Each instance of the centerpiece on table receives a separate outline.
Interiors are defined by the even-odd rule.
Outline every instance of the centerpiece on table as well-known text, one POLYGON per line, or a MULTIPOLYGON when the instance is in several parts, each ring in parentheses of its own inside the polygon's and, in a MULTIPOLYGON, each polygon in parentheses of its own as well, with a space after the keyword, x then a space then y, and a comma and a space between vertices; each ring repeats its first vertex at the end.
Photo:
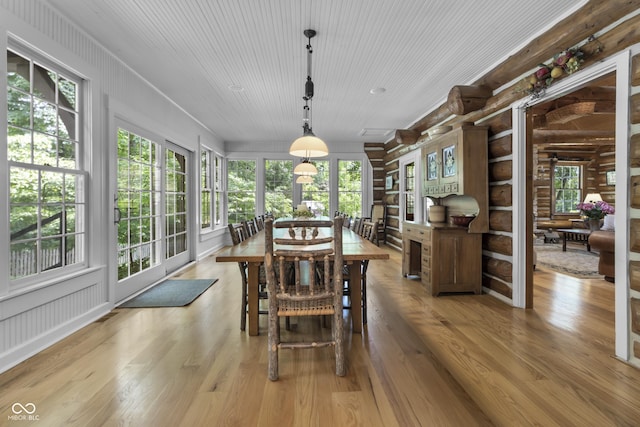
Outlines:
POLYGON ((297 207, 293 212, 293 217, 299 219, 312 218, 316 215, 310 210, 308 208, 305 204, 301 204, 297 206, 297 207))
POLYGON ((593 202, 585 202, 577 204, 577 208, 580 209, 581 214, 587 219, 589 224, 589 228, 593 231, 600 229, 600 221, 608 214, 614 214, 615 210, 613 206, 610 205, 604 201, 597 201, 593 202))

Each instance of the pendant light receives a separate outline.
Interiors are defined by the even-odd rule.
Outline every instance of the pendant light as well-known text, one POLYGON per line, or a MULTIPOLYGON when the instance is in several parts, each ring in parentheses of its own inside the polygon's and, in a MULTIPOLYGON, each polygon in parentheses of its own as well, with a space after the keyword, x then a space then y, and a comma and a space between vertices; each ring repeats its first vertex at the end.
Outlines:
POLYGON ((315 175, 318 173, 317 169, 311 162, 310 164, 309 158, 304 158, 301 163, 296 166, 293 172, 296 175, 309 175, 307 176, 315 175))
POLYGON ((314 84, 311 77, 311 59, 313 51, 311 44, 311 40, 316 34, 316 30, 306 29, 303 34, 308 38, 308 43, 306 47, 307 51, 307 77, 305 83, 304 97, 305 105, 303 109, 303 135, 295 140, 290 147, 289 151, 290 155, 301 157, 307 159, 311 157, 323 157, 328 155, 328 148, 325 142, 316 136, 313 132, 310 124, 311 120, 309 101, 311 101, 314 95, 314 84))
POLYGON ((314 181, 312 177, 308 175, 301 175, 296 179, 296 183, 301 184, 309 184, 314 182, 312 181, 314 181))

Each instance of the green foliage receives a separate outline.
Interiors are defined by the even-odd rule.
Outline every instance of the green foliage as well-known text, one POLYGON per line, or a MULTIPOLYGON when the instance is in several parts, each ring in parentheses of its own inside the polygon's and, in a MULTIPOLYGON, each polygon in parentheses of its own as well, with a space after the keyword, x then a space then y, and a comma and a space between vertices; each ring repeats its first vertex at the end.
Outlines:
POLYGON ((338 197, 338 210, 352 217, 357 217, 362 216, 362 161, 339 161, 338 166, 339 170, 338 175, 339 180, 338 197))
POLYGON ((256 212, 256 163, 252 160, 229 160, 227 164, 227 173, 228 223, 235 223, 253 218, 256 212))
POLYGON ((265 211, 272 213, 275 218, 290 216, 293 205, 293 190, 292 186, 293 174, 293 162, 290 160, 265 160, 265 211))

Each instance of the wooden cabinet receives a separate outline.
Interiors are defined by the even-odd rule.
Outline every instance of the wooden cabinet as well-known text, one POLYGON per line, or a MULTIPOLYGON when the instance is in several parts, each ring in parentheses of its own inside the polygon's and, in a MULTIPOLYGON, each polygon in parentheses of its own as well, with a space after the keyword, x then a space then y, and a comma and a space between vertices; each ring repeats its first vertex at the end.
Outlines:
POLYGON ((488 188, 488 128, 484 126, 474 126, 470 124, 464 124, 457 128, 427 141, 422 148, 423 196, 438 199, 441 204, 457 211, 454 213, 475 213, 475 217, 467 227, 454 226, 448 223, 425 223, 403 222, 402 234, 403 238, 403 257, 402 272, 404 276, 419 274, 425 287, 435 296, 441 293, 458 292, 473 292, 479 295, 482 291, 482 234, 489 231, 488 188), (462 212, 469 198, 473 198, 477 212, 462 212))
POLYGON ((482 234, 468 232, 466 228, 445 225, 437 226, 408 222, 403 222, 403 259, 402 272, 404 276, 420 274, 422 283, 432 295, 436 296, 444 292, 473 292, 479 295, 482 291, 482 234))
POLYGON ((484 126, 476 126, 465 124, 447 133, 428 140, 421 150, 423 187, 423 196, 434 198, 443 198, 453 195, 461 195, 473 197, 478 205, 478 212, 474 212, 477 218, 469 226, 469 231, 479 233, 488 231, 488 128, 484 126))

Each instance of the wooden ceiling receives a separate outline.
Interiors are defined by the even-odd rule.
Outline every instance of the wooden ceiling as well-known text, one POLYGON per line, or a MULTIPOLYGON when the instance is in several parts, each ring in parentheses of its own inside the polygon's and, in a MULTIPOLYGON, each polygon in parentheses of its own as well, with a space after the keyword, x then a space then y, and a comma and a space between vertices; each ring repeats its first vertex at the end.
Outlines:
POLYGON ((541 157, 556 157, 561 160, 584 160, 598 158, 601 154, 614 151, 615 147, 615 74, 613 73, 592 82, 588 85, 562 97, 533 107, 531 111, 533 115, 534 125, 533 142, 536 146, 541 157))

